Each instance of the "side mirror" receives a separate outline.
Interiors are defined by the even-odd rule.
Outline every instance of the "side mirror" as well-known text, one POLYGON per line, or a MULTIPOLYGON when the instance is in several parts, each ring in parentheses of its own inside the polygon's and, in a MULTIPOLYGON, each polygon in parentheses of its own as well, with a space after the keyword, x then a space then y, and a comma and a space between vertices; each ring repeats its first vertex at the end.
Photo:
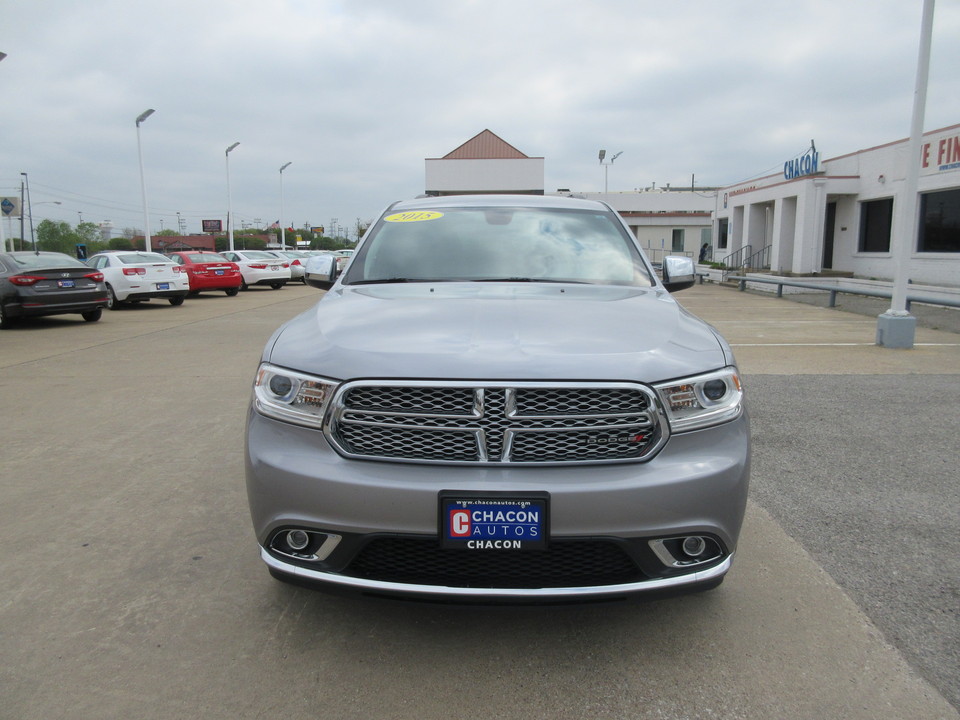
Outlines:
POLYGON ((694 262, 692 258, 685 256, 665 256, 662 263, 662 281, 668 291, 673 292, 688 288, 694 285, 696 279, 694 262))
POLYGON ((313 287, 324 290, 329 290, 335 282, 337 275, 337 271, 336 258, 331 255, 319 255, 308 258, 305 264, 305 270, 304 279, 307 284, 313 287))

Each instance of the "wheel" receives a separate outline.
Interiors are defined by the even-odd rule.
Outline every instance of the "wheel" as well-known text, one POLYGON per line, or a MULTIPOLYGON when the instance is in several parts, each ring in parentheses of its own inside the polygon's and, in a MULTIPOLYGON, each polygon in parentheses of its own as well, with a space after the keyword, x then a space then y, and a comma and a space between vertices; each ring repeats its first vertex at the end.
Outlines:
POLYGON ((121 302, 117 298, 113 289, 108 283, 106 286, 108 293, 107 304, 107 308, 112 311, 119 310, 121 305, 121 302))
POLYGON ((239 288, 231 288, 225 290, 226 295, 232 297, 237 295, 239 291, 239 288))
POLYGON ((249 289, 247 284, 244 279, 242 281, 239 289, 242 291, 246 291, 249 289))
POLYGON ((14 324, 14 319, 9 317, 1 304, 0 305, 0 329, 7 329, 11 328, 14 324))
POLYGON ((186 296, 178 296, 176 297, 172 297, 168 299, 170 304, 173 306, 179 306, 183 304, 186 296))
POLYGON ((270 286, 274 290, 282 288, 284 285, 284 283, 271 283, 270 286))
POLYGON ((102 313, 102 308, 97 307, 99 308, 81 313, 81 314, 85 322, 94 322, 98 321, 101 317, 102 313))

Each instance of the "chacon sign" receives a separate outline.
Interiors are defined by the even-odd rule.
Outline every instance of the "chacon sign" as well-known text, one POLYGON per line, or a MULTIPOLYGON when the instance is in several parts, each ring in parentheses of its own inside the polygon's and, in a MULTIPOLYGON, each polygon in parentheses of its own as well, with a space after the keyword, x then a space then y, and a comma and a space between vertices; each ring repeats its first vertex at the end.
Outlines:
POLYGON ((815 174, 819 172, 819 153, 816 149, 814 142, 811 140, 811 147, 802 155, 796 158, 786 161, 784 165, 784 177, 788 180, 790 180, 809 175, 815 174))

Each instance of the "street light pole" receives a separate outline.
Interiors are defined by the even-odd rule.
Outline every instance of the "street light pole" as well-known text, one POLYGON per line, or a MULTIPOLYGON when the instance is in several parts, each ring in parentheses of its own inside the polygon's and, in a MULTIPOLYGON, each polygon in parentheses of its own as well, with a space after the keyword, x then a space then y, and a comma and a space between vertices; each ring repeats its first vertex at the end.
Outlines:
POLYGON ((606 150, 602 149, 599 152, 599 158, 600 164, 604 166, 605 174, 605 184, 604 193, 608 193, 608 169, 619 156, 623 154, 621 151, 613 155, 608 163, 604 163, 604 159, 606 155, 606 150))
POLYGON ((883 347, 909 349, 914 347, 916 320, 907 309, 907 295, 911 257, 917 246, 919 217, 918 212, 918 196, 920 160, 929 71, 934 7, 934 0, 924 0, 921 21, 921 31, 910 135, 907 146, 907 166, 902 192, 896 202, 899 206, 895 211, 894 233, 891 251, 894 262, 894 279, 892 289, 891 307, 878 317, 876 344, 883 347))
MULTIPOLYGON (((39 249, 37 246, 34 233, 34 228, 32 216, 32 205, 30 197, 29 181, 27 172, 21 172, 22 177, 24 178, 26 190, 26 199, 28 216, 29 220, 31 239, 35 253, 39 254, 39 249)), ((21 219, 23 211, 21 207, 21 219)))
POLYGON ((142 150, 141 146, 140 131, 140 125, 151 115, 156 111, 153 109, 148 109, 139 115, 136 119, 137 140, 142 194, 144 210, 145 230, 145 251, 151 252, 151 237, 149 221, 149 217, 142 150))
POLYGON ((232 216, 232 204, 230 183, 229 160, 229 153, 233 150, 241 143, 235 142, 228 147, 225 152, 226 160, 227 188, 228 192, 228 210, 227 221, 228 233, 229 251, 234 252, 234 240, 232 216))
POLYGON ((292 161, 286 163, 279 169, 280 177, 280 214, 281 236, 281 246, 282 250, 286 250, 285 241, 284 209, 283 180, 283 171, 292 164, 292 161))

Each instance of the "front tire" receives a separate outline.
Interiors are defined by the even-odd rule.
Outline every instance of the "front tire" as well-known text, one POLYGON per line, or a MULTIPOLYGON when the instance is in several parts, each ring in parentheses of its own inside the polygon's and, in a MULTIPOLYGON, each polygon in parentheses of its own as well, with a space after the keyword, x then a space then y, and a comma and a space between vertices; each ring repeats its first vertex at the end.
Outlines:
POLYGON ((284 283, 272 283, 271 282, 270 287, 275 290, 282 288, 284 285, 284 283))
POLYGON ((239 289, 240 288, 231 288, 225 290, 225 294, 228 296, 232 297, 238 295, 239 289))
POLYGON ((183 305, 186 296, 179 296, 177 297, 172 297, 168 299, 170 304, 173 306, 179 306, 183 305))
POLYGON ((102 308, 99 307, 93 310, 81 313, 83 320, 87 322, 95 322, 101 319, 102 312, 102 308))

